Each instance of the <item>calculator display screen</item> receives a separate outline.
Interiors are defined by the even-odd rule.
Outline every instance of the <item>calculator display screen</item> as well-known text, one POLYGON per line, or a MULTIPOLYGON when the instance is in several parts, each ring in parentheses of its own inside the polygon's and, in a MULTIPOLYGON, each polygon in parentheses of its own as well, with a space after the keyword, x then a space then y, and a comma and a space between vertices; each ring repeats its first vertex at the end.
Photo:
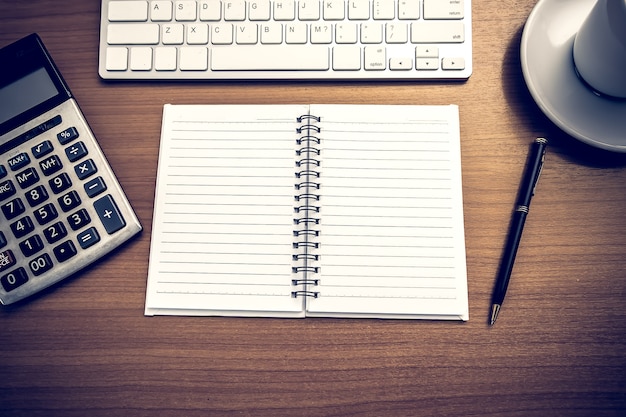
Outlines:
POLYGON ((39 68, 33 72, 15 81, 10 84, 0 88, 0 124, 5 122, 59 94, 59 92, 45 68, 39 68))

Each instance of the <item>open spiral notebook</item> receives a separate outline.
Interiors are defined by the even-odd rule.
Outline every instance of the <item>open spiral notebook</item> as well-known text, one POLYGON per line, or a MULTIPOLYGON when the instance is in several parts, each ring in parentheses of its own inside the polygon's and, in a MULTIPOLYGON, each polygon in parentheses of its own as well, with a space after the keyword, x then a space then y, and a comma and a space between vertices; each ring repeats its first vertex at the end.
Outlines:
POLYGON ((145 311, 145 315, 209 315, 285 317, 344 317, 468 319, 468 304, 461 172, 459 119, 458 106, 368 105, 169 105, 164 106, 145 311))

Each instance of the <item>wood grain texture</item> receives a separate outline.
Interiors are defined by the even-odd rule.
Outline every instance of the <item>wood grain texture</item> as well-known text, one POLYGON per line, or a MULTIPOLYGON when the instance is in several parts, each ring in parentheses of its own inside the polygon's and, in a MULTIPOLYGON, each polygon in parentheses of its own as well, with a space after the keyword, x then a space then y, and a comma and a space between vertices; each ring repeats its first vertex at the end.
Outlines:
POLYGON ((77 98, 144 227, 143 233, 123 248, 77 276, 16 306, 0 309, 0 416, 17 416, 274 416, 622 416, 626 411, 626 157, 590 148, 560 132, 542 115, 526 90, 519 66, 519 44, 523 25, 535 1, 474 0, 474 75, 465 83, 415 82, 196 82, 174 83, 104 82, 96 75, 100 1, 38 0, 23 2, 0 0, 0 46, 33 32, 39 32, 77 98), (162 105, 166 103, 313 103, 459 104, 460 108, 470 316, 468 323, 372 320, 143 317, 162 105), (529 144, 538 135, 551 139, 546 163, 522 241, 509 291, 496 326, 487 327, 490 295, 529 144))

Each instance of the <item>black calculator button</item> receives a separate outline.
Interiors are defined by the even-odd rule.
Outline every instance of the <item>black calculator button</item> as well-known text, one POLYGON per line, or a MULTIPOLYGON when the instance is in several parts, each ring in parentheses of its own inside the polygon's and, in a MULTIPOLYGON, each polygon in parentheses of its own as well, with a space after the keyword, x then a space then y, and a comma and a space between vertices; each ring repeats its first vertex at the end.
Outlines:
POLYGON ((0 277, 0 282, 7 293, 13 290, 28 282, 28 277, 26 272, 23 267, 18 269, 0 277))
POLYGON ((5 216, 7 220, 10 220, 25 212, 25 207, 21 199, 17 198, 2 205, 1 209, 5 216))
POLYGON ((5 177, 8 173, 5 167, 3 167, 5 166, 0 164, 0 178, 1 178, 5 177))
POLYGON ((94 227, 90 227, 77 235, 77 239, 79 244, 81 248, 86 249, 92 246, 100 241, 100 237, 97 231, 94 227))
POLYGON ((25 257, 29 257, 35 254, 44 248, 44 243, 39 235, 36 234, 19 243, 19 246, 22 252, 25 257))
POLYGON ((49 176, 59 171, 63 167, 62 163, 60 159, 57 155, 53 155, 43 160, 39 163, 41 169, 45 176, 49 176))
POLYGON ((31 150, 34 157, 38 159, 51 152, 52 152, 53 148, 52 142, 48 140, 45 141, 32 147, 31 150))
POLYGON ((81 209, 68 217, 67 221, 72 229, 76 231, 80 229, 89 223, 91 219, 89 215, 85 209, 81 209))
POLYGON ((0 185, 0 201, 2 201, 8 198, 16 193, 16 189, 12 181, 10 180, 6 180, 8 181, 1 182, 0 185))
POLYGON ((18 170, 27 165, 30 163, 30 158, 27 153, 23 153, 25 152, 19 154, 8 160, 8 164, 12 171, 14 171, 18 170))
POLYGON ((82 158, 88 154, 88 150, 82 141, 80 141, 65 149, 66 156, 71 162, 75 162, 82 158))
POLYGON ((41 207, 34 211, 34 216, 37 221, 40 225, 44 225, 48 223, 58 217, 58 213, 54 205, 49 203, 41 207))
POLYGON ((69 240, 57 246, 53 250, 54 254, 58 262, 64 262, 72 257, 77 254, 76 246, 69 240))
POLYGON ((10 227, 14 235, 18 239, 25 236, 30 233, 34 230, 34 225, 30 217, 26 216, 11 224, 10 227))
POLYGON ((55 243, 67 236, 67 230, 63 223, 58 222, 49 226, 44 229, 43 233, 48 243, 51 244, 55 243))
POLYGON ((16 175, 16 178, 18 183, 22 189, 26 189, 39 181, 39 176, 34 168, 30 167, 16 175))
POLYGON ((60 143, 64 145, 70 142, 79 136, 78 132, 75 127, 71 127, 56 135, 58 136, 57 137, 57 138, 60 143))
POLYGON ((45 201, 49 198, 48 192, 46 190, 44 186, 40 185, 26 192, 25 195, 28 202, 31 207, 34 207, 45 201))
POLYGON ((75 166, 75 171, 78 178, 82 180, 92 175, 97 172, 97 168, 94 163, 92 159, 89 159, 75 166))
POLYGON ((16 259, 11 250, 5 250, 7 251, 0 252, 0 272, 3 272, 7 270, 17 263, 16 259))
POLYGON ((94 207, 108 234, 112 234, 126 226, 125 221, 123 217, 111 195, 107 195, 94 202, 94 207))
POLYGON ((0 231, 0 249, 8 244, 8 241, 6 237, 2 231, 0 231))
POLYGON ((72 190, 66 194, 58 198, 59 205, 64 212, 67 212, 80 205, 81 201, 79 196, 77 192, 72 190))
POLYGON ((67 173, 61 173, 61 174, 49 180, 49 185, 52 190, 56 195, 63 191, 71 187, 72 183, 70 178, 67 173))
POLYGON ((30 269, 35 276, 38 276, 52 269, 53 265, 52 259, 50 257, 47 253, 45 253, 29 261, 29 265, 30 269))
POLYGON ((88 196, 92 198, 105 191, 107 187, 102 177, 99 176, 89 181, 84 184, 84 188, 88 196))

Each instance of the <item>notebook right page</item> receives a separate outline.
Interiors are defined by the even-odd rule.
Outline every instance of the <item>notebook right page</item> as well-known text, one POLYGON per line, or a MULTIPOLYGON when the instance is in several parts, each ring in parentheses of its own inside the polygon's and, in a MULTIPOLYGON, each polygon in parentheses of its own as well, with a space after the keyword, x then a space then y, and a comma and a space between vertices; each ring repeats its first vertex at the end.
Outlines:
POLYGON ((321 157, 320 176, 319 273, 318 298, 308 298, 307 316, 405 318, 468 319, 468 305, 461 172, 459 117, 457 106, 351 105, 312 105, 311 113, 321 117, 321 157))

